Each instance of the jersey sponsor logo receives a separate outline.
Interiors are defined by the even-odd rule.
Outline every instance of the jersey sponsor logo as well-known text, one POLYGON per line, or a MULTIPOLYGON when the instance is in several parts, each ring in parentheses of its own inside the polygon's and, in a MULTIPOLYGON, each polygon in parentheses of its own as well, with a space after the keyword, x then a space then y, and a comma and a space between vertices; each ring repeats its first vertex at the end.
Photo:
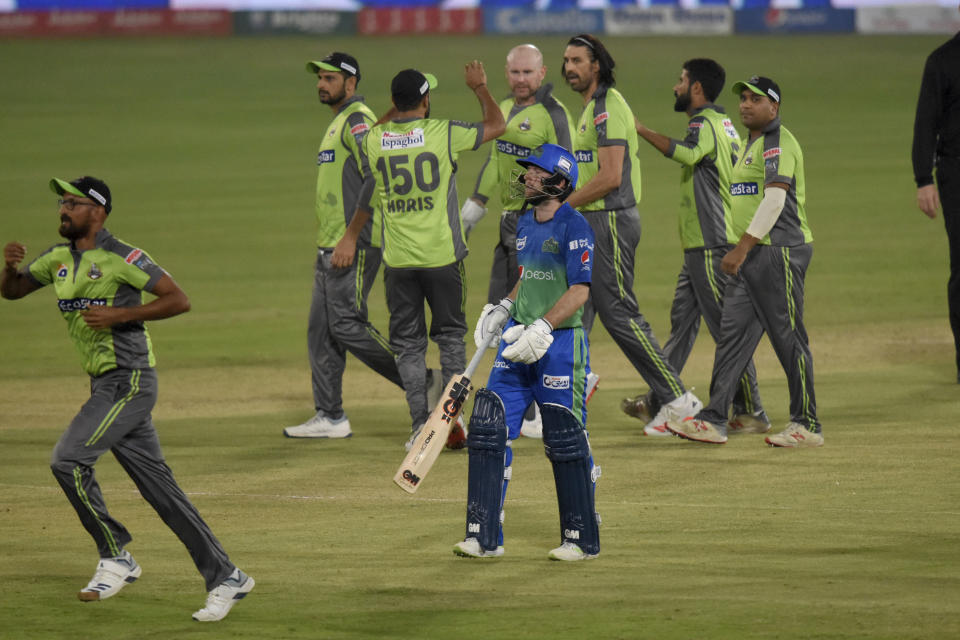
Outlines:
POLYGON ((318 165, 335 162, 335 150, 323 150, 318 153, 317 162, 318 165))
POLYGON ((506 362, 502 359, 499 358, 494 361, 493 368, 498 369, 496 368, 503 369, 511 369, 510 364, 506 362))
POLYGON ((553 376, 544 374, 542 377, 542 386, 548 389, 570 389, 570 376, 553 376))
POLYGON ((775 147, 767 150, 763 153, 763 158, 766 160, 777 156, 781 154, 781 147, 775 147))
POLYGON ((702 122, 691 122, 688 124, 688 128, 693 129, 698 129, 702 128, 703 124, 702 122))
POLYGON ((582 248, 588 248, 593 251, 594 247, 593 244, 589 242, 587 238, 581 238, 579 239, 571 240, 568 245, 569 249, 572 251, 582 248))
POLYGON ((518 128, 522 131, 529 131, 531 128, 531 123, 529 118, 526 118, 523 122, 519 124, 518 128))
POLYGON ((92 280, 97 280, 102 277, 103 273, 99 268, 96 263, 91 263, 90 268, 87 273, 87 277, 92 280))
POLYGON ((530 148, 503 140, 497 138, 496 143, 498 152, 516 157, 525 158, 529 156, 532 151, 530 148))
POLYGON ((369 126, 365 121, 354 126, 350 129, 350 133, 355 136, 356 136, 369 130, 369 126))
POLYGON ((759 190, 757 182, 743 182, 741 183, 732 183, 730 186, 730 195, 734 196, 753 195, 759 195, 759 190))
POLYGON ((595 117, 593 122, 595 126, 598 126, 604 122, 609 119, 609 112, 603 112, 595 117))
POLYGON ((525 246, 527 240, 527 236, 522 236, 524 237, 518 237, 516 240, 516 250, 519 251, 523 250, 525 246))
POLYGON ((425 136, 422 128, 416 128, 411 131, 404 133, 397 133, 388 131, 384 131, 381 136, 381 150, 389 150, 404 149, 425 146, 425 136))
POLYGON ((68 266, 62 263, 58 267, 56 274, 56 278, 62 279, 66 278, 68 274, 68 266))
POLYGON ((60 311, 65 313, 83 310, 95 306, 107 306, 107 300, 104 298, 91 298, 79 297, 68 299, 58 299, 57 303, 60 311))
POLYGON ((559 244, 555 238, 552 237, 545 240, 542 245, 541 250, 544 253, 550 253, 559 254, 559 244))
POLYGON ((589 163, 593 162, 593 150, 577 150, 573 152, 575 157, 578 163, 589 163))
POLYGON ((139 248, 135 248, 126 255, 125 262, 128 264, 133 264, 143 253, 139 248))
POLYGON ((581 255, 580 260, 583 266, 583 270, 589 270, 590 252, 585 250, 581 255))
POLYGON ((552 271, 546 271, 527 269, 521 266, 521 280, 529 280, 531 279, 536 280, 552 281, 557 279, 552 271))
POLYGON ((400 198, 388 200, 386 210, 389 213, 406 213, 422 211, 428 211, 434 209, 434 200, 432 196, 422 196, 415 198, 400 198))
POLYGON ((737 132, 731 120, 729 119, 723 119, 722 124, 724 130, 731 139, 736 140, 740 139, 737 132))

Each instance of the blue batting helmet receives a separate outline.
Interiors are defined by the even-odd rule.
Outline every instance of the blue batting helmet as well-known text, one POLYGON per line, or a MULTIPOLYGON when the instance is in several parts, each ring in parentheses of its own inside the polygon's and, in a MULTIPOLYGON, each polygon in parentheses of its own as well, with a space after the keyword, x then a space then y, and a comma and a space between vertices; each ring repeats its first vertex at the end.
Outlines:
POLYGON ((557 192, 550 195, 561 200, 565 199, 576 187, 578 176, 578 167, 574 156, 566 149, 558 145, 550 143, 545 143, 533 150, 529 156, 515 161, 521 166, 527 169, 530 165, 537 166, 552 175, 543 181, 544 186, 557 187, 557 192), (560 179, 565 179, 567 183, 563 190, 559 189, 560 179))

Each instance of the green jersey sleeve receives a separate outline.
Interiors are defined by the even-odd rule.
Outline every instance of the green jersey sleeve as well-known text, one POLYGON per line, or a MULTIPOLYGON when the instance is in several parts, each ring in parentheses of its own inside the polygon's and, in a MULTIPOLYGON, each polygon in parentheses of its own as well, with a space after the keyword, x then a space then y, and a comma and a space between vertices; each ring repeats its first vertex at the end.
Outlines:
POLYGON ((689 123, 686 137, 680 142, 672 140, 666 156, 685 166, 693 166, 705 157, 716 152, 716 135, 709 121, 703 116, 699 116, 692 119, 689 123))

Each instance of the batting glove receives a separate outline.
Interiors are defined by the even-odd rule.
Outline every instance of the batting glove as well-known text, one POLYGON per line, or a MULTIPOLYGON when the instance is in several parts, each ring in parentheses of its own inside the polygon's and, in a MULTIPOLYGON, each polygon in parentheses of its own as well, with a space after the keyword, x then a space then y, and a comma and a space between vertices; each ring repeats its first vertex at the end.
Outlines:
POLYGON ((554 339, 551 334, 553 327, 544 318, 540 318, 530 325, 523 329, 519 324, 512 327, 503 334, 503 340, 511 344, 502 351, 503 357, 512 361, 532 364, 544 356, 554 339))
POLYGON ((510 316, 508 311, 514 302, 508 298, 504 298, 496 305, 488 303, 484 307, 475 327, 474 338, 476 346, 481 349, 486 343, 489 348, 497 348, 500 336, 503 328, 510 316), (496 339, 491 340, 491 336, 495 336, 496 339))
POLYGON ((463 205, 460 213, 463 224, 464 234, 467 239, 471 231, 487 212, 487 208, 479 204, 471 198, 468 198, 463 205))

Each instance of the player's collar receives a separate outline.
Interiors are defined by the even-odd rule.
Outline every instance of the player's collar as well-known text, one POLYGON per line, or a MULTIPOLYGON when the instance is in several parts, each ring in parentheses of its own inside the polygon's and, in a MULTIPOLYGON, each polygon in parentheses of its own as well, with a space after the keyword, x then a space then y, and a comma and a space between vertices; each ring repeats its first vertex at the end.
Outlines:
POLYGON ((779 116, 777 116, 763 129, 763 133, 766 134, 771 132, 781 127, 781 122, 779 116))

